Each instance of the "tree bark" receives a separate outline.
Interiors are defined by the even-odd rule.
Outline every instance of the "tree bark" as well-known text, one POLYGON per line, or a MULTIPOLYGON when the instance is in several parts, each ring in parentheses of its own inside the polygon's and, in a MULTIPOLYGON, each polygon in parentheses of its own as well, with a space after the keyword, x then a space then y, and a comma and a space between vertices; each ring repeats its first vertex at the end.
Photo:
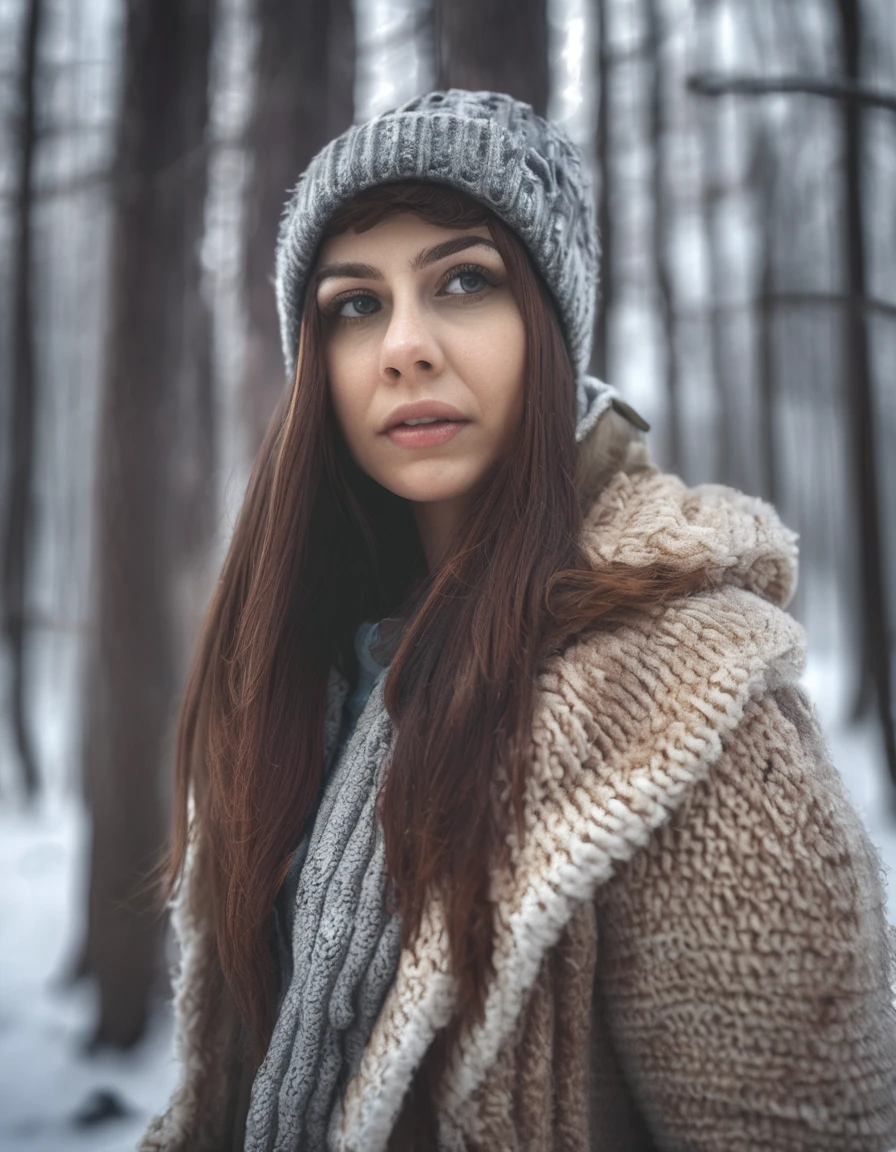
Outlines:
POLYGON ((529 103, 538 115, 546 115, 549 92, 548 32, 546 0, 435 0, 433 9, 437 87, 443 89, 451 87, 502 92, 529 103))
POLYGON ((665 340, 665 376, 669 457, 669 468, 677 474, 683 465, 683 441, 681 424, 677 324, 673 279, 669 259, 669 189, 666 133, 668 129, 664 109, 661 12, 659 0, 644 0, 644 11, 649 49, 649 85, 650 131, 652 157, 651 186, 653 205, 653 245, 654 273, 665 340))
POLYGON ((760 141, 761 156, 759 166, 759 176, 761 212, 761 281, 757 304, 758 336, 758 387, 762 488, 762 497, 776 505, 779 495, 776 422, 777 385, 774 335, 775 303, 775 204, 776 170, 773 152, 767 140, 760 141))
MULTIPOLYGON (((853 99, 843 103, 845 248, 844 257, 847 302, 844 314, 844 401, 851 434, 859 532, 861 605, 859 679, 854 710, 857 716, 869 709, 875 696, 890 776, 896 786, 896 726, 893 715, 891 657, 892 634, 884 571, 884 558, 876 453, 873 385, 867 326, 863 302, 866 290, 865 239, 862 168, 864 124, 861 105, 853 99)), ((859 0, 837 0, 843 68, 847 83, 858 88, 861 78, 862 14, 859 0)))
POLYGON ((258 0, 256 14, 260 34, 255 67, 255 94, 248 136, 252 172, 245 201, 243 245, 243 279, 247 329, 242 395, 242 408, 250 457, 255 456, 285 383, 277 313, 271 278, 279 220, 291 187, 317 151, 351 125, 354 113, 355 34, 351 0, 326 0, 319 3, 291 0, 258 0))
POLYGON ((594 340, 590 369, 599 379, 606 380, 608 376, 608 330, 614 295, 613 255, 614 249, 612 187, 613 172, 610 127, 612 110, 611 95, 611 55, 609 41, 609 0, 597 0, 595 9, 598 41, 598 97, 599 103, 596 130, 595 149, 599 178, 597 216, 601 247, 601 264, 599 290, 595 319, 594 340))
MULTIPOLYGON (((733 409, 731 377, 723 311, 716 306, 723 296, 727 275, 723 252, 724 231, 721 210, 726 191, 719 157, 724 154, 718 118, 707 109, 703 109, 700 148, 701 181, 700 197, 708 263, 709 295, 712 306, 709 313, 709 345, 712 380, 716 397, 715 424, 712 435, 715 452, 714 470, 718 481, 736 487, 743 486, 742 470, 739 466, 741 457, 733 409)), ((712 9, 711 0, 701 0, 698 10, 698 18, 708 16, 712 9)), ((715 49, 715 44, 703 44, 701 50, 704 56, 711 56, 715 49)), ((701 29, 701 34, 704 40, 707 33, 701 29)))
POLYGON ((99 981, 99 1014, 93 1043, 126 1047, 141 1039, 160 962, 164 923, 156 913, 145 875, 163 853, 167 837, 171 734, 185 646, 184 623, 195 614, 195 596, 183 597, 208 546, 212 508, 213 403, 207 314, 200 291, 199 242, 202 234, 206 184, 209 55, 212 13, 211 0, 127 0, 123 96, 118 133, 109 318, 100 436, 94 547, 94 621, 86 689, 85 778, 92 819, 86 967, 99 981))
POLYGON ((20 116, 18 138, 18 179, 13 266, 14 313, 13 336, 13 381, 10 428, 10 449, 11 463, 6 514, 3 583, 3 626, 12 665, 11 718, 22 788, 26 798, 33 799, 39 788, 38 766, 27 722, 26 628, 26 597, 28 556, 34 521, 32 499, 35 448, 36 385, 32 288, 32 217, 36 134, 37 56, 43 12, 42 0, 29 0, 25 21, 20 84, 20 116))

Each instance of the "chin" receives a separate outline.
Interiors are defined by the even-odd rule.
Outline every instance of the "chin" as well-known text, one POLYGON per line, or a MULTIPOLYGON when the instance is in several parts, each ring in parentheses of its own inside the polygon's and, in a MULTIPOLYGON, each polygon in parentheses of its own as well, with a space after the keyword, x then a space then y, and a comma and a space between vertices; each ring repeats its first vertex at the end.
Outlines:
POLYGON ((407 475, 382 478, 378 481, 396 495, 415 503, 436 503, 468 499, 479 487, 479 477, 472 478, 468 476, 461 477, 448 475, 428 474, 419 476, 407 475))
POLYGON ((415 504, 437 504, 469 499, 471 494, 471 489, 448 486, 439 487, 404 485, 388 486, 393 493, 415 504))

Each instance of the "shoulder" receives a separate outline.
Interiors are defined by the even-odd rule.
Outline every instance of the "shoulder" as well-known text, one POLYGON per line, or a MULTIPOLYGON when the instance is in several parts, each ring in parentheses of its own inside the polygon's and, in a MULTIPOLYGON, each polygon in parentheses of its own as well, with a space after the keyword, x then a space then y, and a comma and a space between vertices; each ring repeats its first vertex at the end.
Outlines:
MULTIPOLYGON (((781 686, 796 682, 806 662, 803 627, 787 612, 745 589, 727 586, 660 605, 651 605, 616 627, 583 632, 557 657, 546 664, 538 681, 533 726, 536 748, 548 743, 553 757, 564 762, 564 777, 592 776, 596 792, 622 795, 643 792, 659 798, 663 811, 650 818, 650 828, 665 821, 691 787, 703 779, 753 702, 781 686)), ((555 766, 550 776, 561 781, 555 766)))
POLYGON ((688 793, 639 859, 633 859, 632 880, 637 872, 642 879, 673 862, 683 865, 680 888, 685 899, 688 890, 736 888, 741 896, 739 913, 749 918, 753 904, 767 910, 791 900, 789 931, 796 930, 803 914, 814 920, 822 912, 823 932, 828 942, 866 909, 879 917, 884 903, 880 864, 841 778, 832 763, 815 711, 802 688, 793 681, 772 688, 746 703, 739 723, 723 738, 720 754, 688 793))
POLYGON ((677 476, 644 466, 618 470, 588 505, 581 542, 586 555, 596 567, 612 562, 636 568, 658 563, 685 572, 703 568, 714 573, 719 583, 745 588, 785 609, 796 591, 798 572, 797 534, 784 525, 773 505, 724 485, 710 484, 688 486, 677 476))
POLYGON ((616 1041, 646 1107, 665 1134, 680 1137, 712 1112, 731 1147, 744 1137, 796 1135, 817 1140, 813 1147, 858 1147, 883 1150, 896 1134, 896 1015, 894 1007, 892 934, 886 922, 881 863, 831 761, 811 705, 799 686, 787 683, 750 701, 707 774, 691 788, 671 817, 598 895, 603 985, 616 1041), (689 1115, 684 1094, 697 1080, 712 1086, 712 1104, 689 1115), (836 1143, 834 1136, 858 1138, 864 1132, 869 1143, 836 1143))

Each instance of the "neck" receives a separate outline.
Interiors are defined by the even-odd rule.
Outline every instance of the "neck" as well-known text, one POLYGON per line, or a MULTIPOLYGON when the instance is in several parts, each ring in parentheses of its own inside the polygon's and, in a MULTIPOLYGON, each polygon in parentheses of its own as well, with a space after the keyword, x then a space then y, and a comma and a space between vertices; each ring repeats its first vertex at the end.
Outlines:
POLYGON ((413 513, 429 571, 433 572, 447 557, 465 516, 469 509, 469 500, 463 496, 448 500, 422 503, 412 503, 413 513))

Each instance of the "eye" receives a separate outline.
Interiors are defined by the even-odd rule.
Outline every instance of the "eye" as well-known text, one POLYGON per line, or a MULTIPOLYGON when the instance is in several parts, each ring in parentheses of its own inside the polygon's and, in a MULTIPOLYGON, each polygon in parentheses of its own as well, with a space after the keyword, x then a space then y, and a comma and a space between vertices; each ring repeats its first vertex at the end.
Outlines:
POLYGON ((483 269, 475 266, 452 269, 441 290, 449 295, 472 295, 481 292, 491 285, 491 281, 483 269), (449 287, 457 283, 460 287, 456 289, 449 287))
POLYGON ((334 302, 327 314, 349 319, 358 319, 374 314, 379 308, 379 302, 372 296, 365 294, 359 294, 345 297, 334 302))

